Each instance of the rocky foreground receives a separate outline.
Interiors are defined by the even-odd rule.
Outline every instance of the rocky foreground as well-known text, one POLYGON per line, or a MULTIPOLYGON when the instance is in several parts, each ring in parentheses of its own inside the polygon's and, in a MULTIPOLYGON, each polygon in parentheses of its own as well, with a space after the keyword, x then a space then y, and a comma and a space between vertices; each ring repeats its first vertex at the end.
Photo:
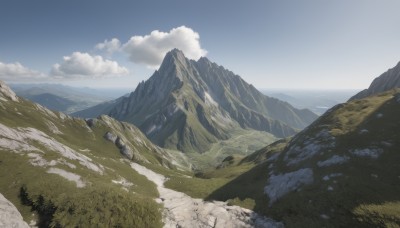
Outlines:
POLYGON ((26 228, 24 227, 29 228, 29 226, 23 219, 20 213, 14 205, 9 201, 1 194, 0 195, 0 227, 7 227, 26 228))
POLYGON ((156 184, 160 195, 156 202, 162 203, 164 205, 163 220, 165 228, 180 227, 202 228, 213 227, 217 228, 234 227, 264 227, 279 228, 284 227, 283 223, 261 216, 254 212, 248 209, 242 208, 238 206, 229 206, 227 203, 219 201, 208 202, 201 199, 192 198, 186 194, 169 189, 164 187, 165 177, 148 169, 147 168, 136 163, 132 163, 131 167, 141 174, 145 176, 156 184))

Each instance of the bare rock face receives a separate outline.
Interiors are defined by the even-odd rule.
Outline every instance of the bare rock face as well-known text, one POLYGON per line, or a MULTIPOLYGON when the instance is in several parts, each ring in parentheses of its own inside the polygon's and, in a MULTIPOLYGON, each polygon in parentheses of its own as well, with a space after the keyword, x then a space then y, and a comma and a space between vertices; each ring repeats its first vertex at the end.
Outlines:
POLYGON ((14 101, 18 102, 19 100, 17 96, 4 82, 0 80, 0 100, 4 100, 5 99, 14 101))
POLYGON ((349 100, 360 99, 383 92, 396 88, 400 87, 400 61, 396 66, 390 69, 378 77, 374 79, 369 88, 362 91, 357 94, 351 98, 349 100))
POLYGON ((0 195, 0 227, 6 227, 29 228, 29 226, 23 219, 20 213, 14 205, 9 201, 1 194, 0 195))

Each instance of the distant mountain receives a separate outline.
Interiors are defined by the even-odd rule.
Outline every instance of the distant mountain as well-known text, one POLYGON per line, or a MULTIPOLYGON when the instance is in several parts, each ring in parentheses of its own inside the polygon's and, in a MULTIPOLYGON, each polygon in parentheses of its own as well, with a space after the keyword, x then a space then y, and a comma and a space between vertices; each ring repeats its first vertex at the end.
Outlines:
POLYGON ((283 101, 287 102, 296 108, 302 109, 306 108, 310 110, 319 115, 321 115, 329 109, 338 104, 345 102, 356 93, 360 90, 349 89, 347 90, 340 89, 320 90, 311 90, 313 89, 305 90, 283 89, 262 89, 261 92, 268 96, 274 97, 283 101))
POLYGON ((97 117, 103 114, 107 114, 120 102, 126 97, 130 95, 128 93, 126 96, 119 97, 119 98, 114 100, 103 102, 94 106, 88 108, 83 110, 72 113, 70 114, 73 116, 84 118, 90 118, 97 117))
POLYGON ((122 95, 127 91, 124 89, 103 89, 81 88, 74 87, 57 84, 14 84, 10 87, 15 91, 17 95, 40 104, 50 109, 63 112, 68 114, 82 110, 110 100, 122 95))
POLYGON ((292 135, 309 124, 318 116, 307 109, 299 110, 287 103, 264 95, 237 75, 203 57, 196 61, 187 59, 181 51, 174 49, 166 55, 159 69, 145 82, 141 82, 130 96, 112 104, 113 108, 108 114, 116 119, 132 123, 139 127, 154 143, 163 147, 187 151, 195 151, 202 152, 209 149, 211 143, 230 138, 232 129, 239 128, 247 128, 269 132, 278 137, 284 137, 292 135))
POLYGON ((369 88, 362 91, 350 98, 350 100, 359 99, 360 99, 376 94, 396 88, 400 88, 400 61, 396 66, 390 69, 378 77, 374 79, 369 88))
POLYGON ((211 193, 207 199, 212 200, 227 200, 240 203, 252 202, 253 208, 258 212, 283 222, 288 227, 397 227, 400 223, 400 194, 400 152, 400 88, 379 94, 337 105, 328 111, 312 124, 291 139, 280 140, 253 154, 240 161, 226 159, 222 165, 226 167, 203 175, 209 178, 221 178, 225 175, 231 175, 250 166, 248 171, 239 175, 227 184, 211 193))
POLYGON ((29 96, 29 98, 28 99, 32 101, 40 104, 52 110, 58 110, 63 112, 67 111, 69 107, 76 105, 77 105, 77 103, 65 98, 49 93, 43 93, 41 94, 29 96))

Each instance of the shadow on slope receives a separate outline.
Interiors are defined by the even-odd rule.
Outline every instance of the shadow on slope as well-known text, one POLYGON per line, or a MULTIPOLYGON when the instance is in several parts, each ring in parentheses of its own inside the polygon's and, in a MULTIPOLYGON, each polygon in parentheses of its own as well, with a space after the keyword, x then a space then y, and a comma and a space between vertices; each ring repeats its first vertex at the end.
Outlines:
MULTIPOLYGON (((335 116, 328 114, 300 134, 315 134, 316 128, 322 128, 328 125, 330 131, 336 138, 337 142, 334 148, 321 151, 312 157, 293 166, 288 165, 284 158, 288 148, 283 149, 275 161, 265 161, 235 178, 210 194, 206 199, 211 200, 228 200, 233 204, 241 205, 285 223, 286 227, 398 227, 400 223, 400 165, 400 154, 398 148, 400 148, 400 118, 400 95, 392 92, 374 97, 377 105, 369 106, 371 101, 357 101, 339 106, 330 113, 335 112, 335 116), (267 184, 271 166, 274 166, 275 175, 286 173, 303 168, 311 168, 314 172, 313 183, 288 193, 268 207, 269 199, 264 193, 264 188, 267 184), (326 160, 334 155, 347 156, 351 159, 346 163, 323 167, 317 165, 319 161, 326 160), (355 156, 350 152, 358 149, 375 148, 382 149, 381 155, 376 158, 365 156, 355 156), (331 174, 341 174, 334 178, 325 178, 331 174), (367 109, 371 109, 365 112, 363 117, 361 113, 367 109)), ((268 157, 268 150, 263 156, 261 151, 254 159, 261 156, 268 157)), ((296 137, 291 143, 292 144, 303 137, 296 137)), ((239 166, 245 164, 239 162, 239 166)), ((245 163, 252 162, 251 159, 245 163)))

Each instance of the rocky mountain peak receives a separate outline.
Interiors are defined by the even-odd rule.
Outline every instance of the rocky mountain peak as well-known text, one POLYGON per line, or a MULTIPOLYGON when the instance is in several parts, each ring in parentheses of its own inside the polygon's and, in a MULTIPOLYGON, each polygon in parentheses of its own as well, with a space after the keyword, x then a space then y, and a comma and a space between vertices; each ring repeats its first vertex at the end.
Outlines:
POLYGON ((212 143, 230 138, 233 128, 251 129, 269 132, 278 137, 284 137, 292 135, 299 129, 304 128, 317 116, 309 111, 303 112, 294 108, 286 103, 268 98, 246 82, 241 77, 203 57, 196 61, 186 58, 183 52, 175 48, 167 53, 159 69, 146 81, 140 84, 130 96, 117 103, 108 114, 114 118, 135 124, 156 144, 163 147, 185 151, 206 151, 212 143))
POLYGON ((18 101, 19 100, 15 93, 2 81, 0 79, 0 100, 7 99, 14 101, 18 101))
POLYGON ((357 94, 351 98, 349 100, 360 99, 383 92, 396 88, 400 87, 400 61, 396 66, 388 70, 382 74, 378 77, 374 79, 369 88, 362 91, 357 94))
POLYGON ((161 72, 169 72, 172 66, 173 67, 176 69, 178 66, 183 67, 187 67, 188 60, 185 56, 183 52, 180 50, 175 48, 167 53, 164 58, 162 63, 158 71, 161 72))

